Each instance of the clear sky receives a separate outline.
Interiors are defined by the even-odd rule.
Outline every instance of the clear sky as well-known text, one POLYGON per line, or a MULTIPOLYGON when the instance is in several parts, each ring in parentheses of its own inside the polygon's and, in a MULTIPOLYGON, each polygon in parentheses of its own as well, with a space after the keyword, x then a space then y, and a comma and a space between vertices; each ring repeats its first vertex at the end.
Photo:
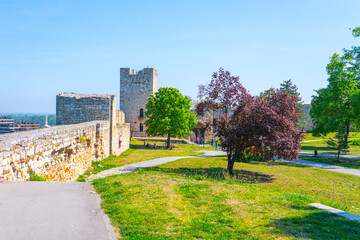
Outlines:
POLYGON ((119 67, 129 67, 136 70, 151 66, 158 70, 158 87, 176 87, 185 95, 195 98, 197 94, 197 85, 209 82, 212 73, 222 66, 234 75, 240 76, 241 83, 253 94, 258 94, 262 91, 271 87, 277 88, 282 81, 291 78, 298 88, 305 103, 310 103, 314 90, 327 86, 326 66, 332 54, 360 43, 353 38, 349 29, 360 26, 360 1, 331 1, 277 1, 273 0, 243 1, 202 1, 198 0, 184 1, 77 1, 13 1, 1 0, 0 8, 0 112, 55 113, 56 94, 63 92, 114 94, 119 98, 119 67))

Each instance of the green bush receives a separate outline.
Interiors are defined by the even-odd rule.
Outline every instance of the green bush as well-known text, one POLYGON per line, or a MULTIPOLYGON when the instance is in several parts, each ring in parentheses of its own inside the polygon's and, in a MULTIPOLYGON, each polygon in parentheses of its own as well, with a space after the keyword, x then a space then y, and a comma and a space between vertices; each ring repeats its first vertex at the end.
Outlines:
POLYGON ((42 176, 40 176, 36 174, 30 174, 30 181, 46 181, 46 178, 42 176))
POLYGON ((354 139, 356 140, 352 140, 349 144, 350 145, 356 146, 360 146, 360 139, 354 139))
POLYGON ((77 178, 77 182, 86 182, 86 180, 84 176, 85 175, 81 175, 77 178))

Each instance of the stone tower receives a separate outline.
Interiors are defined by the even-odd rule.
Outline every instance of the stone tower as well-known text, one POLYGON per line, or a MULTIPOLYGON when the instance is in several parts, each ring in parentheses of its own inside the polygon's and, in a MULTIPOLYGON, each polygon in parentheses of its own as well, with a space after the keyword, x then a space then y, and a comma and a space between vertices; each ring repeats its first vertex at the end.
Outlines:
POLYGON ((157 70, 153 68, 145 68, 137 72, 128 68, 120 68, 120 108, 125 114, 125 121, 130 124, 132 133, 136 136, 146 136, 145 131, 145 127, 144 123, 146 120, 145 116, 147 99, 153 94, 157 91, 157 70))

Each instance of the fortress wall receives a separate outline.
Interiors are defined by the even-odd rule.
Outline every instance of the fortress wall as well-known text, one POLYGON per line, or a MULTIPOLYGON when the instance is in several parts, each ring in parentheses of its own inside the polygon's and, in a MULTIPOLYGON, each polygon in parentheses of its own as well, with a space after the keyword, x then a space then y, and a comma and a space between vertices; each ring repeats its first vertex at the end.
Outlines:
POLYGON ((119 155, 124 151, 128 149, 130 145, 130 124, 126 124, 124 123, 122 124, 117 124, 113 132, 112 149, 113 149, 112 154, 115 155, 119 155), (121 144, 120 142, 121 140, 121 144))
POLYGON ((116 110, 116 100, 115 95, 86 95, 71 93, 62 93, 57 96, 57 122, 58 126, 49 128, 30 131, 13 133, 0 135, 0 182, 5 181, 24 181, 30 179, 30 174, 40 175, 44 177, 49 181, 74 181, 90 167, 92 162, 101 160, 107 157, 111 154, 118 155, 130 147, 130 124, 126 124, 124 112, 116 110))
POLYGON ((109 121, 94 121, 92 122, 61 126, 25 132, 6 134, 0 136, 0 181, 16 181, 29 180, 31 172, 35 174, 44 176, 49 181, 75 181, 77 177, 90 167, 92 161, 100 160, 109 156, 109 132, 109 121))
POLYGON ((80 123, 97 120, 110 120, 113 105, 117 106, 116 105, 115 95, 86 94, 62 93, 57 95, 56 100, 56 125, 63 125, 80 123))

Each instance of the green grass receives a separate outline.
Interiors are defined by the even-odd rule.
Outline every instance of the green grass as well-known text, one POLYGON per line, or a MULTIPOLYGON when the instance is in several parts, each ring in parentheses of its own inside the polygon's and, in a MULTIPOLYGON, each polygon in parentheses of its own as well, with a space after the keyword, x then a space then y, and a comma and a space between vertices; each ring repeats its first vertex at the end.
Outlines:
MULTIPOLYGON (((173 150, 151 149, 145 147, 143 141, 132 139, 131 142, 130 148, 124 152, 119 156, 111 156, 101 161, 92 163, 92 173, 95 174, 101 171, 112 168, 122 166, 128 164, 149 160, 157 158, 165 157, 178 156, 184 156, 199 155, 204 154, 199 150, 214 150, 214 147, 207 147, 203 148, 202 146, 191 144, 175 144, 176 146, 173 150)), ((164 142, 155 142, 150 141, 149 144, 154 145, 154 143, 158 146, 162 146, 164 142)))
POLYGON ((183 159, 156 167, 96 180, 92 183, 101 195, 103 207, 117 230, 118 237, 126 239, 360 239, 360 224, 332 214, 310 207, 308 203, 317 202, 356 214, 360 214, 360 178, 352 176, 319 169, 305 167, 291 163, 281 162, 264 163, 260 162, 240 163, 235 164, 235 175, 232 179, 225 173, 226 161, 225 157, 183 159))
MULTIPOLYGON (((334 150, 332 150, 327 147, 326 140, 321 141, 305 142, 301 144, 301 151, 306 152, 313 152, 317 149, 318 153, 333 153, 335 156, 336 151, 334 150)), ((349 145, 349 153, 346 153, 350 155, 360 156, 360 146, 353 145, 349 145)))
MULTIPOLYGON (((334 138, 336 133, 332 132, 334 133, 330 133, 326 135, 318 136, 313 136, 313 134, 311 133, 306 133, 305 136, 306 136, 304 140, 304 141, 311 140, 319 140, 323 139, 334 138)), ((349 135, 350 138, 360 138, 360 132, 350 132, 349 135)))
POLYGON ((351 159, 339 158, 339 160, 338 162, 336 158, 320 157, 314 157, 316 156, 309 157, 301 156, 298 158, 305 160, 318 162, 328 164, 340 166, 350 168, 356 169, 360 169, 360 160, 358 159, 351 159))

